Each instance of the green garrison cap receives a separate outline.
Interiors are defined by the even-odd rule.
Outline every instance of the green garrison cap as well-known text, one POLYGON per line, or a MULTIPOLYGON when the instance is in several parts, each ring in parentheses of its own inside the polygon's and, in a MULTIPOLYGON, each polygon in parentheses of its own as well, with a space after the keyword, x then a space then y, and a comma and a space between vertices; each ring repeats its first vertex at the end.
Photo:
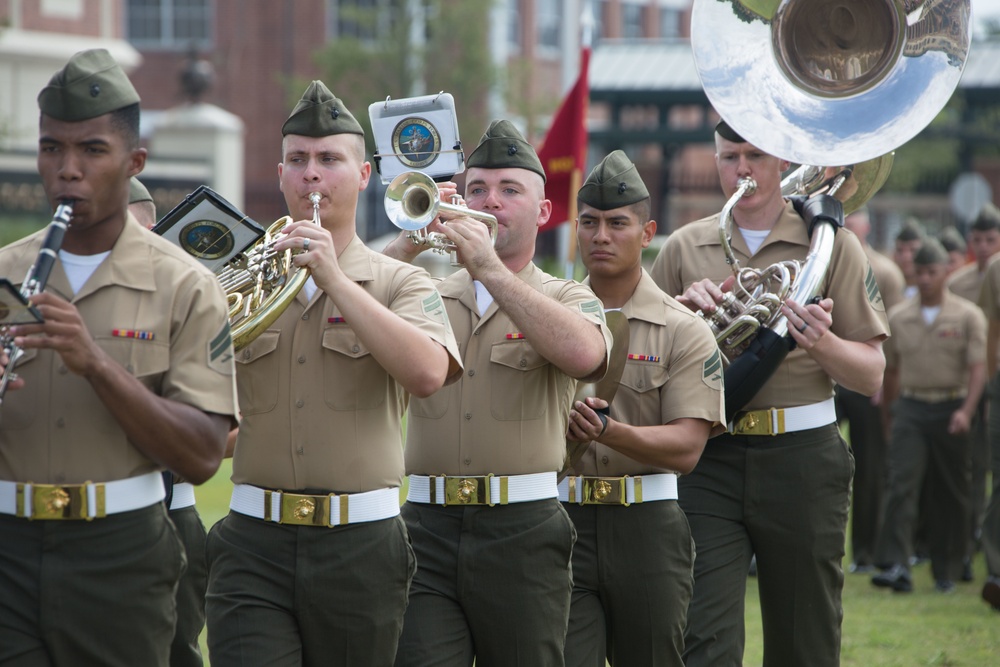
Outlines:
POLYGON ((947 252, 956 252, 965 253, 967 249, 966 242, 958 230, 954 227, 946 227, 940 234, 938 239, 947 252))
POLYGON ((1000 210, 992 202, 988 202, 983 205, 971 226, 971 230, 982 231, 987 231, 996 229, 1000 229, 1000 210))
POLYGON ((153 201, 153 199, 147 188, 135 177, 131 177, 130 181, 129 198, 128 204, 132 204, 147 201, 153 201))
POLYGON ((97 117, 140 102, 140 97, 122 69, 106 49, 93 49, 74 54, 64 67, 53 75, 49 83, 38 95, 39 110, 47 116, 64 122, 77 122, 97 117))
POLYGON ((905 242, 910 241, 914 241, 923 239, 925 235, 922 223, 914 217, 910 217, 906 221, 896 236, 895 240, 905 242))
POLYGON ((282 127, 282 136, 293 134, 312 137, 320 137, 348 133, 364 136, 364 130, 342 101, 334 96, 332 92, 320 80, 314 80, 308 87, 282 127))
POLYGON ((578 196, 580 201, 599 210, 606 211, 630 205, 649 198, 649 193, 635 166, 622 150, 615 150, 596 165, 579 191, 578 196))
POLYGON ((725 139, 735 143, 746 143, 746 140, 732 129, 725 120, 720 120, 715 129, 716 132, 725 139))
POLYGON ((510 121, 504 120, 494 120, 481 139, 479 144, 466 161, 468 167, 492 169, 511 168, 520 168, 532 171, 540 175, 545 182, 546 176, 539 158, 534 149, 510 121))
POLYGON ((922 245, 915 255, 914 262, 917 265, 947 264, 949 260, 947 252, 942 244, 934 238, 929 238, 924 240, 922 245))

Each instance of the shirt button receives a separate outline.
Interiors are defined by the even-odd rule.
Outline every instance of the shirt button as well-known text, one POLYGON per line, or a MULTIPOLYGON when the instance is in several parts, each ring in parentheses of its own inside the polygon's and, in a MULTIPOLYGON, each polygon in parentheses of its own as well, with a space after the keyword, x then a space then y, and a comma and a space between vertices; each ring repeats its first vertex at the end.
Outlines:
POLYGON ((65 422, 64 418, 60 417, 58 418, 57 418, 55 422, 57 427, 61 427, 60 428, 65 426, 65 422))
POLYGON ((526 359, 524 359, 522 358, 519 362, 520 367, 524 368, 525 366, 526 368, 527 363, 526 359))
POLYGON ((299 356, 297 360, 298 362, 298 363, 302 364, 305 363, 306 360, 304 356, 299 356))
POLYGON ((65 482, 66 477, 65 474, 60 473, 54 476, 54 478, 57 483, 61 483, 65 482))
POLYGON ((471 465, 471 460, 470 458, 466 458, 465 460, 464 458, 464 464, 468 466, 469 465, 471 465))
POLYGON ((300 399, 296 401, 296 407, 301 408, 304 406, 304 401, 301 399, 300 399))
POLYGON ((465 419, 467 420, 471 420, 472 414, 468 412, 466 413, 465 414, 465 419))
POLYGON ((306 313, 304 314, 303 314, 301 319, 304 320, 309 320, 309 315, 310 314, 306 313))
POLYGON ((58 369, 58 373, 62 375, 63 375, 67 374, 68 370, 66 366, 60 366, 58 369))
POLYGON ((296 450, 298 454, 303 454, 304 452, 304 447, 300 446, 296 450))
POLYGON ((609 458, 607 456, 603 456, 602 459, 602 463, 606 464, 609 462, 609 458))
POLYGON ((131 363, 126 365, 126 369, 130 374, 134 372, 134 369, 132 364, 131 363))
POLYGON ((474 330, 474 335, 478 336, 479 334, 480 336, 480 330, 476 330, 475 332, 474 330))
POLYGON ((354 345, 352 348, 352 352, 354 353, 358 353, 360 349, 361 348, 357 345, 354 345))
POLYGON ((246 359, 250 359, 251 355, 251 351, 248 349, 243 352, 243 358, 246 359))
POLYGON ((637 386, 641 389, 644 385, 644 381, 642 380, 638 380, 637 382, 637 386))
POLYGON ((468 372, 468 374, 470 377, 475 375, 475 371, 474 369, 470 369, 468 372))

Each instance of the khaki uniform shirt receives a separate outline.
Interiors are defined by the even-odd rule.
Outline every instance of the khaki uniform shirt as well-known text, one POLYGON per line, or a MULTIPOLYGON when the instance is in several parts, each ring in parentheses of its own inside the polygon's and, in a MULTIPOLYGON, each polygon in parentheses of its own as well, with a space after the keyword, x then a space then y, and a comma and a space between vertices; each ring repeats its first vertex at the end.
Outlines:
POLYGON ((974 303, 978 302, 981 287, 986 276, 986 272, 979 272, 977 263, 973 262, 958 269, 948 278, 947 287, 951 292, 961 297, 974 303))
MULTIPOLYGON (((467 270, 462 269, 438 284, 460 347, 465 370, 462 380, 425 399, 411 400, 407 431, 406 468, 409 474, 436 475, 525 474, 559 470, 563 465, 568 416, 578 382, 539 354, 494 301, 480 318, 474 283, 467 270)), ((600 302, 584 285, 551 277, 530 263, 516 275, 533 288, 578 313, 601 328, 609 355, 613 343, 600 302)))
MULTIPOLYGON (((635 426, 658 426, 683 418, 704 419, 713 425, 725 422, 722 361, 714 336, 707 323, 659 289, 645 269, 633 295, 620 310, 629 320, 629 356, 610 410, 612 419, 635 426)), ((590 476, 615 476, 657 473, 670 471, 639 462, 596 441, 576 466, 575 473, 590 476)))
POLYGON ((1000 257, 994 257, 990 262, 983 277, 978 298, 976 302, 983 311, 988 321, 1000 320, 1000 257))
MULTIPOLYGON (((233 462, 233 481, 271 489, 355 493, 401 485, 403 470, 401 422, 409 395, 377 361, 328 296, 319 289, 307 303, 304 291, 282 314, 272 327, 237 354, 237 383, 242 416, 233 462)), ((456 364, 460 357, 441 299, 429 275, 421 269, 372 252, 356 236, 337 258, 343 271, 378 301, 445 347, 456 364)))
POLYGON ((946 290, 939 314, 931 324, 927 325, 922 315, 919 297, 905 301, 890 312, 889 321, 894 335, 884 345, 887 369, 899 370, 899 385, 902 390, 964 390, 968 387, 969 365, 985 362, 986 321, 980 309, 973 303, 946 290))
POLYGON ((892 259, 865 244, 864 249, 875 278, 884 305, 884 309, 886 313, 903 300, 903 291, 905 287, 905 278, 898 266, 892 259))
MULTIPOLYGON (((836 232, 831 261, 819 293, 834 300, 832 332, 846 340, 861 342, 889 334, 884 307, 873 272, 856 236, 845 228, 836 232)), ((718 214, 681 227, 666 240, 654 264, 651 274, 654 280, 668 295, 680 295, 694 282, 707 278, 719 284, 733 273, 726 262, 718 232, 718 214)), ((826 400, 833 395, 834 382, 806 352, 798 348, 789 353, 773 376, 747 406, 747 410, 806 405, 826 400)), ((787 259, 805 260, 810 244, 806 225, 788 202, 783 213, 756 253, 752 258, 742 235, 734 229, 731 245, 742 266, 761 269, 787 259)))
MULTIPOLYGON (((54 265, 46 290, 69 300, 77 307, 87 328, 97 345, 156 395, 193 406, 207 412, 230 416, 236 412, 233 394, 233 357, 225 296, 213 274, 172 244, 145 229, 130 214, 123 230, 110 253, 74 296, 60 261, 54 265)), ((162 469, 129 441, 125 433, 85 378, 70 372, 55 351, 28 349, 15 371, 27 382, 21 390, 7 392, 0 414, 0 479, 23 482, 73 484, 123 479, 162 469)), ((23 278, 36 257, 46 229, 0 250, 0 275, 23 278)))

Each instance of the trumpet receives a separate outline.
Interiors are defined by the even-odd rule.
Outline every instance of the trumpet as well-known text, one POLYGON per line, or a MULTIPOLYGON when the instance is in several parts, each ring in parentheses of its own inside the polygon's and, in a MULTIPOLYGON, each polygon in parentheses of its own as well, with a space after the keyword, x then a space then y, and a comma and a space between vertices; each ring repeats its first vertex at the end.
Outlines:
POLYGON ((468 217, 484 223, 490 228, 491 242, 496 243, 498 225, 496 217, 487 213, 473 210, 458 203, 461 199, 457 195, 452 197, 452 204, 441 202, 439 188, 430 177, 420 172, 413 171, 397 175, 387 188, 384 198, 384 204, 387 215, 396 227, 408 232, 407 236, 414 245, 424 245, 441 254, 451 253, 453 266, 460 266, 456 256, 457 246, 440 232, 428 232, 427 227, 438 217, 445 221, 462 217, 468 217))
MULTIPOLYGON (((57 207, 52 220, 49 225, 41 248, 35 261, 29 269, 20 290, 20 295, 26 304, 30 297, 43 292, 72 217, 73 206, 71 202, 61 202, 57 207)), ((9 329, 5 326, 0 334, 0 344, 8 357, 8 361, 0 381, 0 405, 10 383, 18 377, 12 370, 23 355, 23 350, 15 344, 14 337, 9 334, 9 329)))
MULTIPOLYGON (((272 224, 257 243, 221 268, 216 275, 227 296, 234 349, 239 352, 276 321, 295 298, 308 278, 309 270, 303 267, 295 267, 292 262, 293 253, 291 249, 279 253, 274 250, 274 244, 285 236, 283 229, 293 222, 291 216, 285 216, 272 224)), ((320 225, 319 203, 322 196, 318 193, 310 193, 309 198, 313 206, 313 224, 320 225)))

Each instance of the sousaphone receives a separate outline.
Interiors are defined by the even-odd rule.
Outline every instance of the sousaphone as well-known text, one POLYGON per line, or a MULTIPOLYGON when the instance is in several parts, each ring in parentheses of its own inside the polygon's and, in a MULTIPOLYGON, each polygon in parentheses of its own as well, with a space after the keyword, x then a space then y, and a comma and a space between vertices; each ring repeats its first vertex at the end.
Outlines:
MULTIPOLYGON (((692 13, 691 42, 696 66, 708 99, 729 125, 750 143, 768 153, 800 165, 804 171, 834 175, 815 191, 797 176, 783 182, 783 193, 808 198, 820 192, 839 198, 844 211, 858 209, 882 184, 888 175, 892 151, 918 134, 943 108, 959 83, 971 43, 970 0, 695 0, 692 13)), ((777 265, 761 270, 740 269, 729 247, 732 207, 757 186, 743 182, 720 216, 720 236, 737 280, 736 295, 711 325, 726 359, 726 399, 728 420, 753 398, 794 345, 779 307, 787 297, 804 304, 817 296, 829 265, 838 221, 829 206, 802 203, 805 219, 820 211, 810 226, 811 246, 806 262, 777 265), (753 338, 745 336, 745 324, 734 326, 735 321, 750 322, 753 338), (774 282, 781 283, 781 294, 771 294, 774 282)))

